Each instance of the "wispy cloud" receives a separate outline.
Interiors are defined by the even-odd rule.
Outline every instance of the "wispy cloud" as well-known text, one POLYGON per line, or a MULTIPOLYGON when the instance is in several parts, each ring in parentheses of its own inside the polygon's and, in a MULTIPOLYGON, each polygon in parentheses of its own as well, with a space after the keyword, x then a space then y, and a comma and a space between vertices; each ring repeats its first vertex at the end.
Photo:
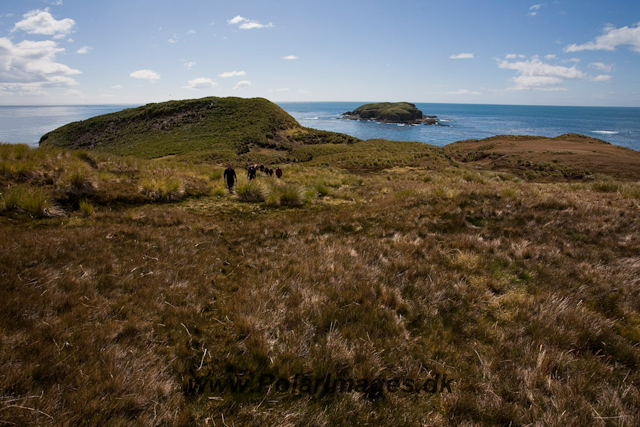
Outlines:
POLYGON ((289 60, 293 60, 298 59, 298 57, 294 55, 290 55, 282 57, 282 59, 289 60))
POLYGON ((195 66, 196 64, 196 62, 185 62, 185 64, 184 64, 187 68, 189 70, 195 66))
POLYGON ((509 88, 511 90, 531 90, 554 91, 566 90, 566 88, 559 86, 567 80, 580 80, 594 82, 601 82, 610 80, 612 76, 601 76, 593 77, 579 70, 576 63, 570 67, 549 64, 541 61, 538 56, 534 56, 529 60, 510 62, 507 59, 498 61, 498 67, 502 69, 508 69, 516 71, 519 75, 510 80, 516 84, 509 88))
POLYGON ((605 27, 602 35, 597 37, 592 41, 580 45, 574 44, 565 47, 564 52, 575 52, 587 50, 600 50, 613 51, 617 46, 626 45, 631 51, 640 52, 640 23, 637 23, 635 27, 630 27, 626 26, 621 28, 616 28, 610 25, 605 27))
POLYGON ((157 73, 149 69, 143 69, 130 73, 130 77, 151 81, 155 81, 160 79, 160 75, 157 73))
POLYGON ((35 34, 53 36, 54 39, 64 38, 71 32, 76 22, 73 19, 67 18, 61 20, 57 20, 49 13, 48 8, 44 10, 33 10, 23 15, 23 20, 17 22, 11 32, 19 30, 25 31, 29 34, 35 34))
POLYGON ((245 87, 251 86, 251 82, 246 80, 245 81, 241 81, 236 84, 233 88, 233 90, 239 90, 245 87))
POLYGON ((611 80, 612 78, 612 76, 608 75, 599 75, 591 79, 590 80, 590 81, 595 82, 606 82, 611 80))
POLYGON ((212 88, 217 85, 217 83, 208 78, 197 78, 189 81, 187 86, 184 86, 183 88, 195 90, 212 88))
POLYGON ((531 6, 529 9, 528 15, 533 17, 537 15, 541 7, 545 6, 545 4, 538 4, 531 6))
POLYGON ((457 91, 445 92, 446 94, 455 95, 482 95, 482 93, 480 92, 475 91, 471 91, 464 89, 460 89, 457 91))
POLYGON ((230 25, 238 25, 239 23, 239 28, 245 30, 252 29, 269 28, 274 27, 274 24, 270 22, 267 24, 262 24, 258 21, 245 18, 239 15, 238 15, 233 18, 227 21, 230 25))
POLYGON ((448 58, 453 59, 469 59, 474 58, 474 53, 461 53, 456 55, 452 55, 448 58))
POLYGON ((86 54, 90 52, 93 48, 88 46, 84 46, 79 49, 78 49, 77 53, 80 54, 86 54))
POLYGON ((590 63, 588 68, 592 68, 607 72, 611 72, 614 68, 614 64, 607 64, 600 62, 596 62, 594 63, 590 63))
POLYGON ((123 88, 123 86, 121 85, 114 85, 116 86, 112 86, 111 89, 119 90, 123 88))
POLYGON ((241 76, 245 76, 247 72, 243 71, 231 71, 229 72, 225 72, 223 73, 218 75, 219 77, 224 78, 234 77, 241 76))

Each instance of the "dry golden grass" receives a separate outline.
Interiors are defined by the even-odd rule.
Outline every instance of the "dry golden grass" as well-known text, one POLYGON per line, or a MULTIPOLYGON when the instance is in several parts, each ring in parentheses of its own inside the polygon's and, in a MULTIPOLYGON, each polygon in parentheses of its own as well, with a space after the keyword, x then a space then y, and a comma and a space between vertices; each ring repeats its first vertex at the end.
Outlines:
MULTIPOLYGON (((4 209, 0 221, 3 243, 0 254, 0 423, 8 425, 60 426, 189 425, 245 426, 462 425, 640 425, 640 348, 640 205, 635 184, 610 180, 615 185, 527 183, 506 174, 453 168, 436 170, 402 167, 361 175, 334 168, 287 166, 281 183, 260 175, 257 182, 266 189, 287 186, 305 199, 303 205, 262 202, 242 202, 237 195, 198 193, 175 202, 153 203, 139 192, 140 169, 147 175, 169 168, 186 183, 222 179, 204 166, 158 164, 114 158, 96 158, 88 173, 97 186, 87 197, 98 209, 86 216, 57 196, 66 216, 34 218, 16 209, 4 209), (290 379, 297 374, 315 377, 425 379, 437 374, 454 379, 451 393, 340 393, 320 395, 278 392, 275 387, 261 393, 220 393, 203 386, 207 380, 266 374, 290 379)), ((57 174, 48 188, 35 178, 18 184, 44 187, 56 195, 57 174)), ((48 164, 78 160, 64 155, 48 164)), ((4 183, 22 178, 4 175, 4 183)), ((241 172, 239 186, 248 183, 241 172)))

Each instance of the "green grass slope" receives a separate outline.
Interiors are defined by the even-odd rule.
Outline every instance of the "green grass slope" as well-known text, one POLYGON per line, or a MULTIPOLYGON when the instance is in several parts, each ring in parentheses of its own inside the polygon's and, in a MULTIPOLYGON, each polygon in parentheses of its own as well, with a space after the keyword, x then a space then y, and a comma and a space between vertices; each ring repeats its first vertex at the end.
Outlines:
POLYGON ((276 105, 263 98, 244 99, 231 97, 227 98, 207 97, 207 98, 150 104, 69 124, 46 134, 39 140, 42 147, 52 147, 97 150, 119 155, 131 155, 144 158, 155 158, 167 156, 184 156, 190 158, 226 160, 251 151, 269 150, 286 151, 305 143, 331 142, 336 143, 351 143, 359 140, 346 135, 317 131, 301 127, 297 121, 276 105))

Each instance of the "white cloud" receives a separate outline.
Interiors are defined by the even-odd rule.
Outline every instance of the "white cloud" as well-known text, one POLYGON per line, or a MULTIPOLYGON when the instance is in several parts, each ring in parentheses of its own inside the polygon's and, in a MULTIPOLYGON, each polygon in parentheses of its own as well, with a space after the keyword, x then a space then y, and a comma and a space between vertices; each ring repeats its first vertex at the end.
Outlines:
POLYGON ((470 91, 465 89, 461 89, 457 91, 445 92, 446 94, 457 95, 482 95, 482 93, 480 92, 474 91, 470 91))
POLYGON ((185 62, 185 64, 184 64, 187 68, 188 69, 190 70, 192 67, 196 65, 196 62, 185 62))
POLYGON ((606 82, 611 80, 612 78, 612 76, 608 75, 598 75, 590 80, 590 81, 595 82, 606 82))
POLYGON ((66 18, 59 21, 55 20, 46 8, 45 10, 37 10, 31 11, 23 15, 24 19, 16 23, 11 32, 22 30, 30 34, 35 34, 52 36, 57 39, 66 37, 71 31, 76 22, 72 19, 66 18))
POLYGON ((251 29, 270 28, 275 26, 271 22, 267 24, 262 24, 258 21, 245 18, 239 15, 227 21, 229 24, 233 25, 240 24, 239 27, 241 29, 251 29))
POLYGON ((558 86, 568 79, 589 80, 589 76, 576 68, 576 65, 569 67, 548 64, 541 61, 535 55, 531 60, 512 62, 505 60, 498 62, 498 67, 502 69, 508 69, 516 71, 520 75, 511 79, 516 85, 508 89, 517 90, 566 90, 558 86))
POLYGON ((289 60, 294 60, 299 58, 294 55, 287 55, 289 56, 282 57, 282 59, 289 60))
POLYGON ((114 85, 116 86, 112 86, 111 89, 115 89, 118 90, 123 88, 123 86, 121 85, 114 85))
POLYGON ((7 38, 0 38, 0 91, 23 95, 41 94, 44 88, 51 88, 70 87, 79 84, 69 76, 82 73, 77 70, 55 61, 56 54, 66 50, 57 46, 57 42, 51 40, 45 41, 23 41, 15 45, 7 38))
POLYGON ((84 46, 78 50, 77 53, 80 54, 86 54, 90 52, 91 49, 92 51, 92 47, 86 46, 84 46))
POLYGON ((247 72, 243 71, 232 71, 230 72, 225 72, 221 74, 218 75, 219 77, 224 78, 234 77, 241 76, 245 76, 247 72))
POLYGON ((217 85, 217 83, 208 78, 197 78, 189 81, 187 86, 184 86, 184 88, 196 90, 203 89, 207 89, 212 88, 217 85))
POLYGON ((594 40, 581 45, 573 44, 565 47, 564 52, 574 52, 588 50, 600 50, 613 51, 617 46, 624 45, 629 46, 629 49, 636 52, 640 52, 640 22, 634 27, 630 28, 626 26, 618 29, 610 25, 609 25, 604 28, 603 35, 599 36, 594 40))
POLYGON ((507 54, 505 57, 505 59, 516 59, 517 57, 517 55, 515 54, 507 54))
POLYGON ((556 55, 554 54, 548 54, 550 55, 546 55, 545 58, 545 59, 549 60, 551 59, 555 59, 556 57, 556 55))
POLYGON ((239 15, 237 15, 237 16, 227 21, 230 24, 237 24, 246 20, 246 19, 239 15))
POLYGON ((469 59, 474 58, 474 54, 472 53, 461 53, 459 54, 450 56, 450 59, 469 59))
POLYGON ((592 68, 607 72, 611 72, 614 68, 614 64, 607 64, 600 62, 596 62, 594 63, 590 63, 588 68, 592 68))
POLYGON ((246 87, 251 86, 251 83, 252 82, 244 80, 246 81, 241 81, 236 84, 233 89, 234 90, 238 90, 244 88, 242 87, 246 87))
POLYGON ((304 90, 298 90, 297 92, 300 94, 310 94, 311 92, 304 90))
POLYGON ((196 31, 192 29, 188 31, 187 34, 196 34, 196 31))
POLYGON ((160 75, 153 71, 148 69, 143 69, 130 73, 130 77, 152 81, 158 80, 160 79, 160 75))

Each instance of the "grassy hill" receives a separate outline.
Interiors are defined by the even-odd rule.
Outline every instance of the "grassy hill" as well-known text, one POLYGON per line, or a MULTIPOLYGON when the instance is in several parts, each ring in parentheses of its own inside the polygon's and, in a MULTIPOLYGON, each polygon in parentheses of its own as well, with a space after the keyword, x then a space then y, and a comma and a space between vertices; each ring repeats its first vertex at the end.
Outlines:
POLYGON ((554 138, 527 136, 499 135, 481 140, 460 141, 446 146, 445 150, 454 159, 472 168, 508 172, 516 174, 525 179, 551 182, 561 180, 593 180, 596 174, 603 174, 625 180, 640 180, 640 153, 625 147, 615 146, 605 141, 577 134, 565 134, 554 138))
POLYGON ((44 147, 52 147, 95 150, 121 155, 129 155, 145 158, 156 158, 166 156, 212 161, 217 160, 224 161, 245 153, 247 159, 251 157, 249 153, 264 157, 265 153, 276 158, 302 144, 325 143, 354 143, 357 139, 346 135, 303 128, 289 115, 276 105, 265 99, 221 98, 209 97, 200 99, 167 102, 142 106, 69 124, 46 134, 41 138, 40 145, 44 147))

